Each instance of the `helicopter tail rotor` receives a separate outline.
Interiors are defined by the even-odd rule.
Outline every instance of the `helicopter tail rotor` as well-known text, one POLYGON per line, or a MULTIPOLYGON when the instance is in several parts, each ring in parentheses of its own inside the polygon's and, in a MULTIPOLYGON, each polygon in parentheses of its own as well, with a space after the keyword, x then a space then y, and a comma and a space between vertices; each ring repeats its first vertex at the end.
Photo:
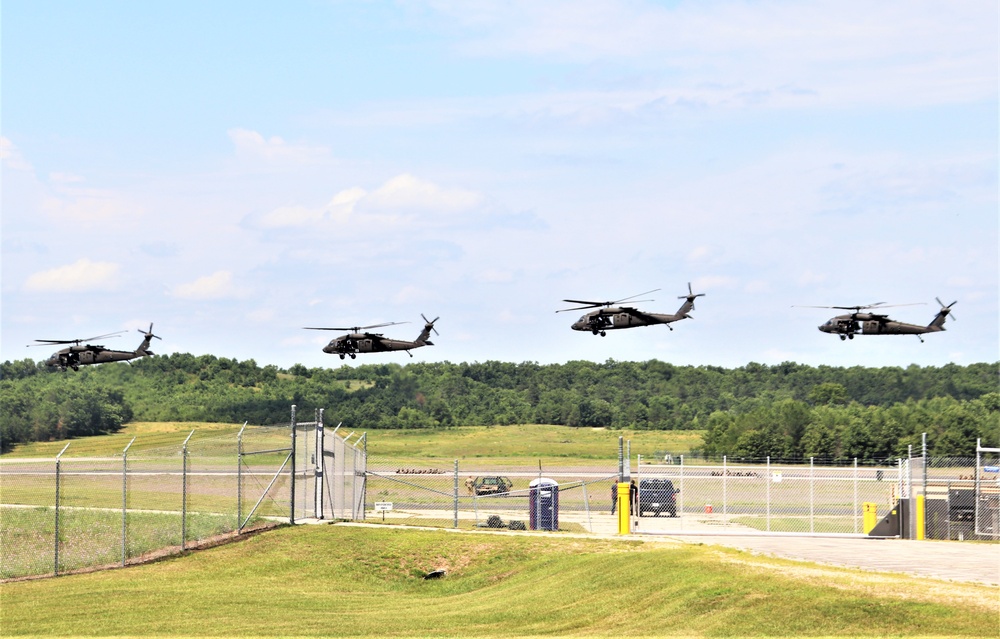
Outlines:
POLYGON ((152 333, 153 327, 153 323, 151 322, 148 329, 144 331, 140 329, 135 329, 145 336, 148 340, 153 338, 158 339, 163 339, 161 337, 156 335, 152 333))
POLYGON ((428 320, 422 312, 420 316, 424 319, 425 323, 425 328, 430 328, 436 335, 440 335, 434 326, 434 324, 440 319, 440 315, 432 320, 428 320))
POLYGON ((958 319, 952 314, 951 309, 957 302, 958 300, 953 301, 950 305, 944 305, 940 298, 937 297, 935 298, 941 309, 940 312, 950 316, 953 321, 958 319))
POLYGON ((678 299, 688 299, 693 301, 694 298, 707 295, 703 293, 699 294, 693 294, 692 287, 690 282, 688 282, 688 287, 689 291, 688 295, 678 296, 678 299))

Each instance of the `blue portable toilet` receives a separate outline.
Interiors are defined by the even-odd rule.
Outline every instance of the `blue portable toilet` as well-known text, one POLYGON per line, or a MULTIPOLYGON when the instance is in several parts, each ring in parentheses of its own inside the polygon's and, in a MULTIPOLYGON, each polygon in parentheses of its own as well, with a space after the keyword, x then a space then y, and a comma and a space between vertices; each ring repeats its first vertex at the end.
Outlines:
POLYGON ((538 478, 529 483, 529 530, 547 530, 551 531, 558 530, 559 495, 558 484, 554 480, 546 478, 538 478))

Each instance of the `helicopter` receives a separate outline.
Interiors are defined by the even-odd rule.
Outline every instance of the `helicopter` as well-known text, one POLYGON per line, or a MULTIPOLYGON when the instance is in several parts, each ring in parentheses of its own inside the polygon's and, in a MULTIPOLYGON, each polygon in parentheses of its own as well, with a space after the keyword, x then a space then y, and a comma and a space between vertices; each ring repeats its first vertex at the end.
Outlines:
POLYGON ((891 320, 887 315, 875 312, 861 312, 875 309, 879 310, 892 307, 918 305, 913 304, 887 305, 883 302, 865 305, 848 307, 843 306, 813 307, 806 308, 832 308, 852 311, 851 313, 837 316, 819 326, 818 330, 827 333, 838 334, 841 340, 853 339, 856 334, 871 335, 915 335, 923 342, 922 334, 944 331, 945 320, 951 314, 951 309, 957 301, 945 306, 939 298, 935 298, 940 307, 939 311, 930 323, 924 326, 891 320))
POLYGON ((148 331, 137 330, 144 335, 143 341, 135 351, 124 351, 108 349, 101 345, 81 344, 93 340, 115 337, 127 331, 123 331, 87 338, 68 340, 34 340, 40 343, 28 346, 62 344, 73 344, 54 353, 45 361, 45 365, 50 368, 57 368, 63 372, 70 368, 77 372, 80 365, 89 365, 117 361, 126 361, 155 354, 148 349, 153 338, 162 339, 152 333, 153 326, 151 322, 148 331))
POLYGON ((694 310, 694 299, 705 294, 693 294, 690 282, 688 284, 689 294, 677 297, 686 300, 675 314, 646 313, 627 306, 615 306, 631 299, 632 303, 645 302, 654 300, 632 300, 634 298, 661 290, 656 289, 613 301, 600 302, 568 299, 562 301, 585 305, 556 311, 561 312, 594 308, 599 309, 586 313, 570 326, 573 330, 588 331, 595 335, 606 336, 606 331, 611 330, 665 324, 672 331, 670 323, 689 318, 688 311, 694 310))
POLYGON ((413 357, 411 349, 434 344, 429 340, 430 332, 438 333, 434 325, 440 317, 430 320, 421 314, 425 322, 424 328, 414 341, 397 340, 388 338, 379 333, 361 332, 371 329, 400 324, 408 322, 391 322, 367 326, 345 327, 304 327, 305 330, 319 330, 352 331, 348 334, 337 337, 330 341, 323 349, 326 354, 339 354, 340 360, 349 355, 351 359, 355 359, 357 353, 369 353, 395 351, 406 351, 409 356, 413 357))

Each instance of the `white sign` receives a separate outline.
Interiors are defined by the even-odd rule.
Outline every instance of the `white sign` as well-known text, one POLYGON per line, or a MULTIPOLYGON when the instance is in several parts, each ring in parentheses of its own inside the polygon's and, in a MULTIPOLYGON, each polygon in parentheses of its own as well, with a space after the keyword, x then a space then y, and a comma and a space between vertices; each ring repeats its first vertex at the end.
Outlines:
POLYGON ((375 502, 375 512, 384 512, 393 510, 393 502, 375 502))
POLYGON ((781 483, 782 481, 782 475, 781 471, 773 471, 772 474, 772 479, 773 483, 781 483))

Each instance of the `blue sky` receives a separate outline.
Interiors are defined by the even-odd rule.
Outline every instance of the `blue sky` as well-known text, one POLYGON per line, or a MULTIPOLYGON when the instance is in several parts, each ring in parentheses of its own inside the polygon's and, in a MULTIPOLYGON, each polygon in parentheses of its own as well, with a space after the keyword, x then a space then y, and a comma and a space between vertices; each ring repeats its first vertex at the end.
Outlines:
MULTIPOLYGON (((102 2, 86 3, 7 0, 0 9, 2 24, 2 290, 0 359, 44 358, 46 348, 24 348, 35 339, 78 338, 156 323, 159 352, 207 353, 277 365, 340 366, 320 348, 329 336, 300 327, 412 322, 384 330, 390 337, 415 338, 424 314, 441 317, 434 348, 358 359, 363 362, 637 360, 730 366, 788 361, 845 366, 965 363, 998 360, 998 39, 996 2, 549 2, 102 2), (594 336, 568 330, 577 313, 555 314, 563 298, 607 300, 660 287, 644 310, 673 313, 689 281, 701 293, 692 321, 594 336), (926 303, 892 311, 897 319, 926 325, 937 310, 934 297, 958 302, 947 332, 926 337, 862 337, 846 344, 815 329, 836 312, 792 306, 926 303)), ((108 347, 135 347, 127 337, 106 342, 108 347)))

